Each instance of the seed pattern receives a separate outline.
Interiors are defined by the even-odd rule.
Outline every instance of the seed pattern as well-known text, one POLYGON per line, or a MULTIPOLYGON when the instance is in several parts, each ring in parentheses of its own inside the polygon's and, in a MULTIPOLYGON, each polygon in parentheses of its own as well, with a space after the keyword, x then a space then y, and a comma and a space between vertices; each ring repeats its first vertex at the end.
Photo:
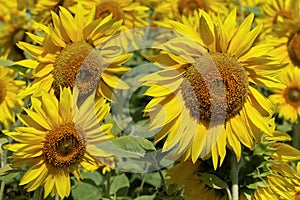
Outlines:
POLYGON ((219 53, 209 53, 210 57, 204 56, 200 57, 193 65, 189 65, 184 75, 185 79, 181 86, 183 97, 185 104, 190 111, 192 116, 197 119, 203 120, 207 122, 211 122, 212 114, 217 121, 217 123, 225 120, 227 121, 239 113, 246 101, 248 90, 248 82, 246 70, 242 66, 236 59, 225 54, 219 53))

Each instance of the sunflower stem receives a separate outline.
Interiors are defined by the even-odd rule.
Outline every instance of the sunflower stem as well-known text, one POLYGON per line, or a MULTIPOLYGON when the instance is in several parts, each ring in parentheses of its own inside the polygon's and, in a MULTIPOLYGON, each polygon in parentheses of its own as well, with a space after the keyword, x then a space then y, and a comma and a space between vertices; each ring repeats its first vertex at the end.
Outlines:
POLYGON ((41 200, 42 198, 42 188, 40 187, 38 188, 34 191, 33 198, 33 200, 41 200))
POLYGON ((55 196, 55 200, 61 200, 61 199, 57 193, 55 196))
POLYGON ((239 200, 239 175, 238 177, 239 173, 239 162, 238 164, 236 156, 233 156, 232 159, 231 168, 231 172, 232 188, 232 192, 231 199, 234 200, 239 200))
POLYGON ((300 150, 300 118, 298 118, 298 119, 293 125, 293 136, 292 143, 293 147, 298 148, 296 149, 300 150))
POLYGON ((107 184, 105 193, 105 197, 110 198, 110 194, 111 180, 111 172, 108 171, 106 174, 106 178, 107 184))

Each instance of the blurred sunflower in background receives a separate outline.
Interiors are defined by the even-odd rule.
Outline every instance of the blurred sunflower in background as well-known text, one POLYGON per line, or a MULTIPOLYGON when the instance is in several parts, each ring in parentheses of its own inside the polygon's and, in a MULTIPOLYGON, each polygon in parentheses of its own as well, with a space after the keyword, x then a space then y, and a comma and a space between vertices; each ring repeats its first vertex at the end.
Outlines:
POLYGON ((19 185, 26 185, 27 191, 32 191, 37 189, 42 186, 44 189, 44 199, 49 195, 53 196, 57 193, 61 198, 68 197, 71 189, 69 171, 79 180, 82 177, 80 173, 80 166, 89 171, 93 171, 104 165, 97 157, 111 159, 112 155, 94 146, 114 137, 110 134, 111 125, 107 124, 100 126, 99 124, 109 112, 110 107, 102 97, 95 102, 93 96, 88 97, 81 107, 77 107, 78 90, 74 89, 73 96, 69 87, 60 92, 60 101, 53 95, 43 91, 40 96, 31 96, 32 105, 32 109, 23 109, 28 114, 19 114, 18 119, 26 126, 16 128, 16 132, 5 132, 5 134, 13 138, 17 143, 7 144, 5 148, 14 152, 11 163, 13 167, 20 167, 26 164, 28 168, 21 180, 19 185))
POLYGON ((291 66, 300 66, 300 53, 299 49, 300 45, 300 37, 299 33, 300 27, 300 0, 285 1, 281 0, 276 2, 272 1, 268 1, 264 4, 263 9, 264 11, 262 16, 258 19, 264 23, 264 37, 262 42, 272 42, 275 48, 274 55, 275 56, 291 66))
POLYGON ((103 19, 94 20, 95 12, 95 7, 88 16, 84 16, 84 11, 81 4, 77 4, 75 18, 66 8, 60 7, 59 15, 52 12, 53 25, 47 27, 41 24, 36 25, 46 34, 42 36, 27 33, 38 45, 35 45, 23 42, 18 43, 18 46, 34 58, 20 61, 15 63, 26 67, 32 69, 34 80, 20 95, 24 97, 28 96, 36 92, 41 88, 47 91, 53 91, 59 97, 60 87, 68 87, 73 88, 76 83, 78 87, 80 95, 87 95, 96 90, 102 96, 110 100, 114 100, 113 89, 127 89, 129 86, 113 74, 121 74, 131 69, 121 65, 130 59, 132 54, 124 52, 119 43, 114 43, 114 46, 107 46, 104 44, 120 30, 122 21, 115 21, 111 14, 103 19))
POLYGON ((13 70, 0 65, 0 108, 1 110, 0 121, 2 124, 1 129, 10 129, 11 125, 15 122, 15 113, 14 109, 20 108, 18 109, 20 109, 23 104, 23 103, 22 99, 18 97, 18 93, 23 90, 25 89, 25 81, 20 80, 16 80, 17 73, 13 70))
POLYGON ((34 6, 30 9, 30 13, 34 16, 35 20, 36 21, 45 24, 51 23, 52 22, 51 11, 58 13, 59 11, 59 6, 69 9, 70 8, 76 4, 76 1, 72 0, 38 0, 31 6, 34 6))
MULTIPOLYGON (((296 18, 299 13, 297 13, 297 9, 299 9, 299 0, 287 0, 289 1, 283 0, 274 1, 270 0, 266 0, 262 7, 262 15, 261 20, 264 24, 264 31, 267 33, 273 33, 280 30, 277 29, 287 20, 299 20, 296 18)), ((281 33, 285 34, 284 33, 283 30, 281 33)))
POLYGON ((182 18, 183 23, 171 21, 172 28, 183 36, 177 37, 162 45, 160 49, 168 49, 155 56, 145 57, 163 69, 140 79, 141 83, 150 87, 144 94, 153 97, 144 110, 146 115, 150 116, 150 129, 160 128, 155 139, 156 143, 166 137, 163 150, 167 151, 175 148, 175 154, 180 155, 184 153, 184 159, 191 157, 194 163, 199 157, 203 158, 211 154, 216 169, 219 156, 221 165, 226 155, 226 147, 233 150, 239 161, 241 154, 241 144, 253 150, 254 140, 260 141, 262 132, 272 134, 268 122, 273 113, 273 107, 270 101, 256 89, 256 85, 272 86, 275 81, 275 77, 282 66, 273 58, 268 55, 272 50, 272 46, 267 44, 263 45, 254 45, 255 40, 263 28, 261 24, 251 29, 254 15, 250 15, 238 26, 236 22, 236 10, 232 11, 224 21, 214 20, 205 12, 200 10, 192 16, 182 18))
POLYGON ((222 15, 227 14, 229 13, 228 2, 225 0, 209 0, 211 1, 205 0, 174 0, 176 1, 168 0, 164 0, 162 2, 157 0, 156 4, 154 4, 153 8, 154 10, 152 16, 152 20, 155 25, 158 25, 162 27, 173 28, 169 25, 168 27, 168 20, 174 20, 181 21, 183 15, 186 16, 193 15, 195 11, 197 11, 200 9, 205 11, 213 15, 222 15))
POLYGON ((201 9, 208 13, 217 13, 221 14, 228 13, 228 2, 225 0, 175 0, 177 1, 173 1, 174 9, 175 9, 174 12, 181 15, 193 15, 194 13, 194 11, 196 11, 199 9, 201 9))
POLYGON ((1 0, 0 3, 1 7, 0 20, 0 55, 8 55, 8 58, 16 61, 19 60, 24 59, 24 53, 15 45, 19 41, 29 41, 29 39, 24 32, 30 31, 32 33, 33 29, 30 23, 30 18, 26 14, 26 10, 22 6, 19 1, 15 0, 9 1, 1 0))
POLYGON ((190 160, 187 161, 178 163, 174 166, 168 170, 166 176, 169 177, 166 182, 167 185, 175 184, 179 190, 181 188, 179 187, 184 187, 184 199, 187 200, 192 200, 201 198, 203 200, 209 200, 214 199, 218 200, 222 199, 226 199, 226 196, 222 195, 218 196, 213 188, 209 188, 199 177, 197 173, 199 167, 200 167, 201 163, 202 162, 198 161, 194 163, 190 160))
POLYGON ((132 0, 95 0, 89 1, 83 0, 82 3, 84 7, 87 12, 91 10, 95 4, 96 6, 95 19, 102 19, 106 17, 111 14, 112 14, 112 18, 117 21, 122 20, 124 26, 123 27, 124 30, 134 29, 135 28, 144 27, 148 25, 147 18, 149 15, 148 13, 149 7, 142 5, 140 2, 132 0))
POLYGON ((292 122, 290 123, 295 123, 297 120, 300 114, 300 69, 296 67, 289 67, 282 71, 279 77, 277 78, 279 79, 281 84, 273 85, 275 86, 270 88, 270 90, 274 93, 269 96, 270 99, 276 107, 277 110, 279 114, 279 117, 283 117, 286 120, 292 122))
POLYGON ((172 0, 165 0, 161 1, 155 0, 151 5, 152 10, 151 17, 151 25, 156 26, 160 26, 160 24, 164 24, 166 20, 173 19, 174 19, 174 5, 175 5, 172 0))

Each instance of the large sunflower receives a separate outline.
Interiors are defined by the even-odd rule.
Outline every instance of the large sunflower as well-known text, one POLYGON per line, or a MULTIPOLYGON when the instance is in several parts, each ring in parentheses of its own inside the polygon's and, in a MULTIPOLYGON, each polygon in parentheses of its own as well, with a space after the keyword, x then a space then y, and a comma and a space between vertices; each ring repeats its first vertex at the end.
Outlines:
POLYGON ((20 96, 28 96, 43 87, 46 91, 54 90, 55 94, 59 94, 59 87, 72 87, 76 84, 81 95, 89 94, 98 86, 98 90, 100 94, 108 99, 113 99, 112 92, 113 88, 122 89, 126 89, 129 87, 114 74, 120 74, 128 71, 131 68, 120 65, 131 58, 132 54, 123 53, 124 51, 117 42, 111 42, 112 46, 104 44, 110 39, 120 30, 122 21, 113 20, 111 14, 103 19, 94 20, 95 12, 95 8, 91 10, 88 16, 84 16, 84 11, 80 3, 76 6, 75 18, 65 8, 61 7, 58 15, 52 11, 53 25, 45 26, 41 24, 36 25, 45 32, 44 36, 28 34, 34 41, 41 46, 34 45, 23 42, 18 43, 18 46, 34 58, 21 61, 17 63, 31 69, 35 79, 20 96))
POLYGON ((16 132, 9 132, 5 133, 19 143, 8 144, 5 148, 14 152, 11 163, 13 167, 19 167, 27 163, 29 168, 20 181, 20 185, 26 185, 27 191, 32 191, 42 186, 44 187, 44 197, 49 195, 53 196, 56 192, 62 198, 67 197, 70 192, 70 171, 78 180, 82 178, 80 174, 80 165, 86 170, 94 170, 103 165, 97 157, 110 159, 111 155, 102 150, 94 146, 113 137, 110 133, 111 124, 107 124, 100 126, 99 123, 108 114, 110 106, 101 98, 95 102, 92 95, 83 103, 81 107, 77 107, 77 103, 78 91, 75 89, 72 96, 70 88, 64 88, 60 94, 60 102, 55 96, 43 91, 40 96, 31 97, 32 103, 32 109, 24 109, 28 115, 22 114, 18 115, 19 120, 26 126, 16 128, 16 132))
POLYGON ((264 10, 263 16, 259 18, 265 25, 265 31, 264 41, 272 42, 275 48, 274 55, 279 58, 284 62, 289 64, 291 66, 300 66, 300 50, 299 52, 300 36, 299 32, 300 30, 300 11, 299 13, 300 5, 300 1, 298 0, 286 1, 280 0, 275 2, 273 1, 268 1, 264 5, 262 10, 264 10))
POLYGON ((241 143, 252 150, 254 138, 259 141, 262 133, 271 134, 268 121, 273 112, 272 104, 256 89, 256 85, 273 85, 273 75, 277 75, 280 65, 267 54, 273 49, 268 45, 253 45, 262 28, 261 24, 252 29, 253 14, 249 15, 239 26, 236 22, 236 13, 234 9, 222 23, 219 19, 214 21, 206 12, 199 10, 195 15, 182 19, 183 23, 171 21, 172 28, 181 35, 160 46, 169 51, 162 51, 159 55, 148 57, 149 60, 160 66, 163 70, 147 76, 139 81, 145 85, 150 86, 145 95, 154 97, 145 108, 145 113, 150 116, 152 129, 163 128, 156 134, 156 142, 167 136, 163 150, 168 151, 177 145, 177 155, 185 152, 185 158, 191 157, 195 162, 200 155, 203 159, 210 151, 216 168, 219 156, 221 158, 220 165, 226 154, 226 147, 233 149, 239 160, 241 153, 241 143))
POLYGON ((279 117, 283 117, 284 119, 288 120, 292 123, 296 122, 300 114, 300 69, 296 67, 289 67, 282 71, 281 73, 279 77, 278 77, 282 84, 275 85, 271 89, 271 90, 274 94, 270 95, 269 97, 271 101, 275 104, 279 113, 279 117))
POLYGON ((21 80, 15 80, 17 73, 14 71, 0 65, 0 111, 1 109, 0 122, 3 124, 4 128, 8 129, 12 126, 10 125, 15 122, 15 114, 14 109, 16 108, 20 108, 23 104, 22 100, 16 96, 18 93, 25 88, 25 82, 21 80))

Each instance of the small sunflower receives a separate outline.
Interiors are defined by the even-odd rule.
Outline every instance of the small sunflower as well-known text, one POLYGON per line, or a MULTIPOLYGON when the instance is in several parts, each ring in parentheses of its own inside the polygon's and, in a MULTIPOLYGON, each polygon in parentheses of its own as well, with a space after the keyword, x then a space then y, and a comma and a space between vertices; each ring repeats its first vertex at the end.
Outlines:
POLYGON ((50 23, 52 19, 51 18, 51 11, 58 12, 59 10, 59 6, 61 6, 67 9, 76 4, 76 1, 72 0, 37 0, 33 7, 30 11, 30 13, 34 15, 34 18, 35 20, 44 24, 50 23))
POLYGON ((264 28, 265 32, 269 33, 278 30, 279 27, 288 20, 299 20, 299 14, 296 9, 299 9, 299 0, 287 0, 289 1, 283 0, 274 1, 272 0, 267 0, 263 5, 261 11, 262 9, 262 17, 260 18, 264 24, 264 28))
POLYGON ((179 15, 177 14, 183 15, 187 15, 194 14, 194 11, 196 11, 199 9, 201 9, 209 13, 215 13, 215 14, 219 13, 223 13, 223 14, 228 12, 228 4, 227 0, 175 0, 177 1, 173 1, 174 9, 175 14, 173 15, 179 15))
POLYGON ((61 87, 72 87, 76 84, 79 90, 80 95, 85 95, 89 94, 98 87, 98 93, 108 99, 113 100, 113 89, 127 89, 129 86, 113 74, 121 74, 131 69, 121 65, 130 59, 133 54, 127 53, 122 53, 124 50, 120 48, 120 44, 115 43, 111 46, 104 44, 120 31, 122 21, 115 21, 110 15, 103 19, 94 20, 95 14, 95 8, 91 10, 88 16, 84 16, 84 9, 79 3, 76 8, 75 17, 73 17, 69 11, 62 7, 60 7, 59 15, 52 12, 53 25, 45 26, 41 24, 36 25, 45 32, 44 36, 28 34, 38 45, 35 45, 23 42, 18 43, 18 46, 34 58, 32 59, 23 60, 15 63, 32 69, 32 74, 35 79, 24 92, 19 95, 24 97, 32 94, 43 87, 46 91, 53 91, 57 96, 61 87))
POLYGON ((270 101, 266 98, 256 89, 257 85, 271 86, 276 80, 272 77, 278 74, 277 68, 281 68, 278 62, 268 55, 273 48, 269 45, 253 45, 262 28, 260 24, 251 30, 254 14, 249 15, 239 26, 236 22, 236 10, 232 11, 224 21, 214 20, 205 12, 200 10, 187 18, 183 17, 183 23, 171 21, 172 28, 181 35, 161 45, 161 49, 168 49, 156 56, 146 57, 151 61, 161 67, 162 70, 147 76, 140 80, 141 83, 150 87, 144 94, 155 98, 149 102, 145 109, 145 114, 150 116, 151 129, 162 128, 155 137, 156 143, 166 137, 163 150, 167 151, 177 146, 177 156, 185 152, 184 158, 186 159, 190 156, 194 162, 200 157, 205 158, 210 151, 216 168, 220 156, 220 165, 226 154, 226 147, 233 149, 239 160, 241 153, 241 143, 252 150, 254 139, 259 141, 262 133, 271 134, 268 121, 273 112, 273 107, 270 101))
POLYGON ((91 0, 93 1, 88 0, 84 0, 83 2, 82 0, 83 5, 86 10, 91 10, 93 5, 96 5, 96 8, 95 19, 102 18, 102 19, 106 17, 107 15, 112 14, 113 19, 117 20, 123 20, 123 23, 125 30, 137 28, 144 27, 148 25, 147 20, 149 7, 142 5, 140 2, 132 0, 91 0))
POLYGON ((26 36, 25 32, 31 29, 29 22, 29 18, 26 14, 25 9, 20 9, 19 1, 15 0, 10 1, 0 0, 1 9, 0 18, 0 54, 3 55, 8 54, 9 59, 17 60, 24 59, 23 52, 15 45, 19 41, 26 41, 29 39, 26 36))
POLYGON ((275 104, 279 113, 279 117, 283 117, 284 119, 288 120, 292 123, 296 122, 300 114, 300 69, 296 67, 289 67, 283 70, 278 78, 282 84, 278 84, 277 86, 271 88, 271 90, 274 94, 270 95, 269 97, 271 101, 275 104))
POLYGON ((70 88, 64 88, 60 94, 60 102, 55 96, 43 91, 40 96, 31 97, 32 103, 32 109, 23 108, 28 115, 22 114, 18 115, 19 119, 26 127, 17 127, 15 132, 6 132, 5 134, 13 138, 17 143, 8 144, 5 148, 14 152, 11 163, 13 167, 20 167, 26 163, 29 167, 20 181, 20 185, 26 185, 27 190, 31 191, 35 190, 41 186, 44 187, 44 198, 49 195, 53 196, 57 193, 62 198, 67 197, 70 192, 70 171, 78 180, 82 177, 80 173, 80 166, 89 171, 94 170, 103 165, 97 157, 110 159, 111 155, 102 150, 97 148, 96 145, 113 137, 110 133, 111 124, 98 125, 108 113, 110 107, 103 98, 97 99, 96 104, 92 95, 83 103, 81 107, 77 107, 78 92, 75 87, 72 96, 70 88))
POLYGON ((291 66, 300 66, 300 33, 299 35, 300 27, 300 0, 286 1, 281 0, 276 2, 272 1, 267 1, 263 10, 265 11, 260 19, 265 25, 265 32, 264 41, 271 42, 275 48, 274 55, 282 60, 282 62, 288 63, 291 66))
POLYGON ((152 24, 158 26, 160 26, 160 24, 165 22, 165 20, 174 19, 174 4, 172 0, 165 0, 161 1, 155 0, 157 1, 153 1, 152 5, 153 11, 151 16, 152 24))
POLYGON ((194 164, 190 159, 189 161, 181 162, 177 164, 168 170, 166 175, 170 178, 166 181, 167 186, 168 185, 175 184, 178 186, 183 186, 184 188, 184 199, 187 200, 193 200, 198 199, 205 200, 209 200, 213 199, 217 200, 226 199, 221 196, 218 196, 213 188, 209 188, 204 182, 200 180, 199 176, 197 175, 197 171, 201 163, 202 162, 198 161, 194 164))
POLYGON ((10 125, 15 122, 15 115, 14 108, 19 108, 23 105, 23 101, 19 98, 17 97, 18 93, 24 89, 25 87, 25 82, 21 80, 15 80, 17 73, 14 71, 5 67, 0 65, 0 111, 1 109, 0 121, 3 125, 3 126, 8 129, 12 126, 10 125))

